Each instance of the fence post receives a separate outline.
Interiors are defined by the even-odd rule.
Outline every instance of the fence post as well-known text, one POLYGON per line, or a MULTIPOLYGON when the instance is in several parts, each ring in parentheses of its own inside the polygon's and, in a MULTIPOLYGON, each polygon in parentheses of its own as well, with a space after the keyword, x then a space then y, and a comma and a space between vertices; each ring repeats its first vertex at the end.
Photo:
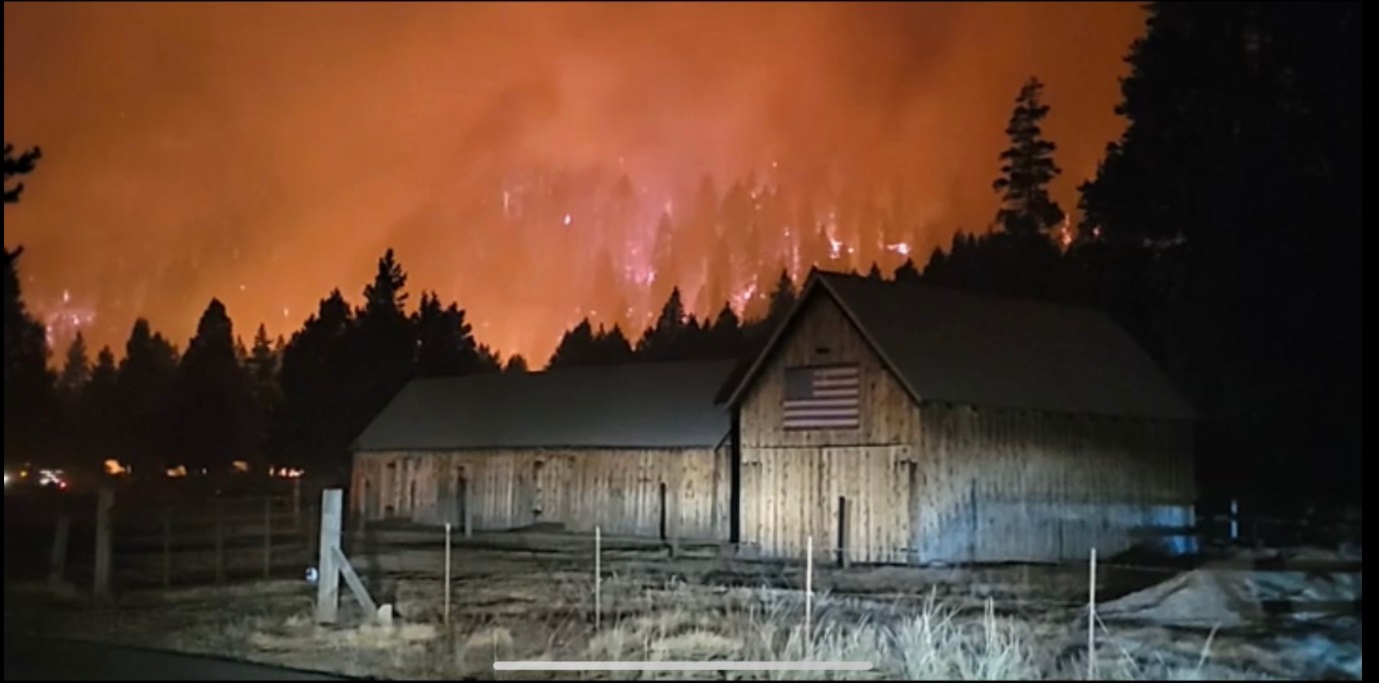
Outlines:
POLYGON ((804 640, 806 661, 812 660, 813 656, 812 629, 813 585, 814 563, 814 548, 813 537, 809 536, 807 542, 805 605, 804 640))
POLYGON ((1097 581, 1097 550, 1092 547, 1090 557, 1088 625, 1087 639, 1088 655, 1088 680, 1097 680, 1097 673, 1095 643, 1095 631, 1097 618, 1096 603, 1097 581))
POLYGON ((595 632, 596 636, 601 629, 601 527, 596 526, 595 533, 595 632))
POLYGON ((166 508, 164 512, 163 525, 163 579, 164 587, 167 588, 171 586, 171 567, 172 563, 171 559, 172 551, 172 513, 171 508, 166 508))
POLYGON ((264 524, 263 569, 264 577, 268 579, 271 575, 272 563, 272 544, 273 540, 272 517, 273 507, 272 509, 273 498, 270 496, 265 498, 264 513, 264 524))
POLYGON ((94 564, 95 568, 93 591, 97 597, 103 598, 109 596, 112 567, 112 536, 113 528, 112 511, 114 503, 114 490, 109 488, 103 488, 98 492, 97 503, 95 554, 94 564))
POLYGON ((217 584, 223 584, 225 576, 224 559, 224 500, 217 498, 215 508, 215 580, 217 584))
POLYGON ((68 550, 70 531, 70 516, 62 513, 57 520, 51 552, 48 578, 50 585, 57 586, 61 584, 65 577, 66 562, 68 550))
POLYGON ((292 510, 294 521, 294 527, 299 533, 302 529, 301 487, 301 478, 297 477, 292 480, 293 485, 292 498, 292 510))
POLYGON ((849 531, 848 506, 848 499, 845 497, 839 497, 839 531, 838 535, 839 545, 839 565, 845 569, 850 567, 851 563, 849 552, 851 545, 851 539, 849 531))
POLYGON ((448 522, 445 525, 445 565, 444 610, 443 621, 446 626, 450 626, 451 612, 452 568, 452 524, 448 522))
POLYGON ((338 489, 330 489, 323 492, 321 512, 319 547, 318 593, 316 615, 317 622, 323 624, 334 624, 338 619, 340 571, 336 554, 340 542, 342 519, 342 492, 338 489))
POLYGON ((464 495, 464 506, 463 531, 466 539, 472 538, 473 528, 473 510, 474 504, 472 496, 472 489, 469 476, 466 476, 463 481, 464 495))

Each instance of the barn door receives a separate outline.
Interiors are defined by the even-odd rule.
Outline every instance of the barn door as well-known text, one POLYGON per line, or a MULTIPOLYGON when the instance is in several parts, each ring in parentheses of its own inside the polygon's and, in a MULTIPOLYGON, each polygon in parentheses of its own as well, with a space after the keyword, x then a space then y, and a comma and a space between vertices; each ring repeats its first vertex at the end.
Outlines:
POLYGON ((910 518, 908 464, 909 446, 882 446, 878 447, 823 448, 824 466, 819 470, 823 480, 819 485, 830 542, 837 547, 840 556, 857 563, 904 563, 908 555, 910 518))

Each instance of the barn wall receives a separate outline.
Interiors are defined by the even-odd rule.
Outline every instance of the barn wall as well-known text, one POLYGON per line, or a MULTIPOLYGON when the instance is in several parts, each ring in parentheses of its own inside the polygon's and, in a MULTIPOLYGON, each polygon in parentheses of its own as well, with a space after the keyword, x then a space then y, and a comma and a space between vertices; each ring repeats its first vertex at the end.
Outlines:
POLYGON ((472 503, 471 519, 476 530, 506 530, 542 523, 557 523, 572 531, 592 532, 599 525, 605 534, 659 537, 662 531, 662 488, 665 484, 666 534, 686 539, 712 540, 727 537, 728 476, 725 449, 677 449, 673 450, 521 450, 359 453, 355 456, 354 490, 369 493, 352 497, 351 508, 369 519, 399 518, 425 524, 462 523, 466 479, 472 503))
POLYGON ((1194 500, 1191 426, 1185 422, 1102 418, 931 404, 920 409, 830 297, 818 296, 806 309, 742 401, 742 539, 744 551, 766 557, 801 558, 811 536, 821 560, 845 545, 852 560, 862 562, 1055 561, 1086 558, 1093 545, 1104 555, 1124 550, 1134 542, 1136 528, 1191 526, 1194 500), (785 431, 782 427, 783 379, 786 366, 857 362, 861 375, 861 427, 854 430, 785 431), (847 498, 847 519, 840 519, 840 498, 847 498))
POLYGON ((1055 561, 1086 558, 1094 546, 1104 555, 1125 550, 1136 541, 1136 528, 1192 526, 1195 497, 1191 428, 1186 422, 1060 415, 1034 412, 926 404, 922 409, 921 452, 912 472, 912 547, 917 550, 917 559, 924 562, 1055 561))
POLYGON ((916 405, 831 298, 819 295, 810 302, 741 404, 742 444, 742 541, 748 553, 766 557, 802 558, 811 536, 819 559, 834 557, 844 544, 853 562, 903 562, 909 538, 909 480, 901 476, 913 456, 913 444, 918 434, 919 417, 916 405), (788 366, 858 363, 860 379, 860 425, 858 429, 783 430, 784 373, 788 366), (848 512, 843 520, 838 512, 845 497, 848 512))

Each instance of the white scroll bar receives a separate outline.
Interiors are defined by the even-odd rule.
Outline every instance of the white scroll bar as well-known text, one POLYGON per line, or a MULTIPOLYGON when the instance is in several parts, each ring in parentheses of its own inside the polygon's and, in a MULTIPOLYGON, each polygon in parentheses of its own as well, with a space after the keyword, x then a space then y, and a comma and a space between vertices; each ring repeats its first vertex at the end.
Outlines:
POLYGON ((870 662, 555 662, 526 661, 522 662, 495 662, 494 671, 550 672, 555 671, 635 671, 658 672, 719 671, 870 671, 875 667, 870 662))

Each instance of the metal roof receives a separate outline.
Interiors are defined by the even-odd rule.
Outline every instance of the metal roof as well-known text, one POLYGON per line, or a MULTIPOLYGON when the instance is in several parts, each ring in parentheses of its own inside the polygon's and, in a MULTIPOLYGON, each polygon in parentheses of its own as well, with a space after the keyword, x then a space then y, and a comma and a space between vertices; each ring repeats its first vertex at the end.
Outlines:
POLYGON ((737 402, 811 298, 830 295, 916 400, 1096 415, 1192 420, 1196 415, 1145 351, 1104 313, 1068 306, 966 293, 913 282, 879 281, 857 276, 814 271, 799 302, 731 394, 730 403, 737 402))
POLYGON ((714 405, 713 397, 732 369, 733 363, 717 361, 582 367, 528 374, 493 374, 413 380, 400 392, 354 442, 355 451, 556 448, 648 448, 715 447, 731 429, 730 417, 714 405))

